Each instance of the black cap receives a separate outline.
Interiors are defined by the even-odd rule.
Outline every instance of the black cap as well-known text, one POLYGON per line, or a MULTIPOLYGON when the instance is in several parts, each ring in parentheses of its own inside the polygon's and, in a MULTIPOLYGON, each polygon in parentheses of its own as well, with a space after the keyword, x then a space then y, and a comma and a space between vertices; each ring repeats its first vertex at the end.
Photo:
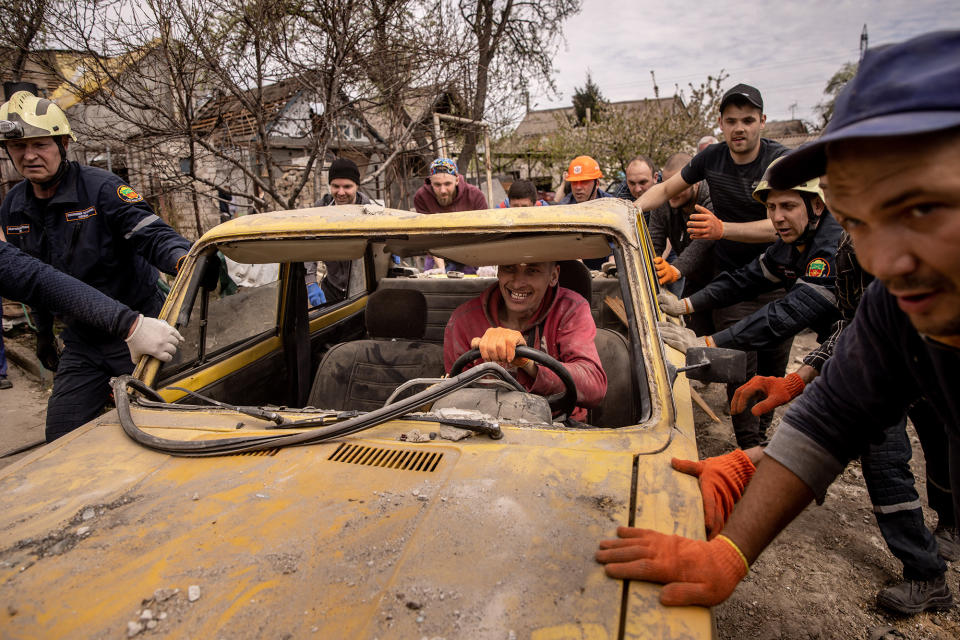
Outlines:
POLYGON ((960 31, 940 31, 926 34, 901 43, 883 46, 867 50, 854 77, 837 98, 832 118, 820 138, 797 149, 784 158, 770 173, 770 183, 776 188, 796 184, 826 173, 826 147, 831 142, 848 139, 894 137, 932 132, 960 126, 960 31))
POLYGON ((763 101, 759 90, 752 86, 740 83, 733 87, 726 92, 723 97, 720 104, 720 113, 731 102, 741 102, 745 101, 763 111, 763 101))
POLYGON ((358 167, 353 161, 346 158, 336 158, 331 164, 328 171, 328 182, 338 178, 351 180, 358 185, 360 184, 360 175, 358 167))

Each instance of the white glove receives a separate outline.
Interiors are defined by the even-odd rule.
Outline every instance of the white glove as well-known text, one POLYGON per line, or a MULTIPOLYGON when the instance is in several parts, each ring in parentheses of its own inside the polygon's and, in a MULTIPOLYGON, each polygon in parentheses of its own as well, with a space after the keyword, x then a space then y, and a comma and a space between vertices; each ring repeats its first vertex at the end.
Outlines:
POLYGON ((145 317, 141 314, 138 318, 133 331, 125 340, 134 363, 138 363, 141 357, 145 355, 153 356, 163 362, 169 362, 184 339, 176 329, 164 321, 155 318, 145 317))
POLYGON ((669 315, 676 317, 686 314, 692 313, 694 309, 690 303, 689 298, 679 299, 673 294, 667 291, 661 291, 658 297, 659 306, 663 311, 669 315))
POLYGON ((684 353, 691 347, 703 347, 714 346, 710 337, 697 337, 693 330, 679 326, 671 322, 660 321, 657 323, 663 341, 670 346, 684 353))

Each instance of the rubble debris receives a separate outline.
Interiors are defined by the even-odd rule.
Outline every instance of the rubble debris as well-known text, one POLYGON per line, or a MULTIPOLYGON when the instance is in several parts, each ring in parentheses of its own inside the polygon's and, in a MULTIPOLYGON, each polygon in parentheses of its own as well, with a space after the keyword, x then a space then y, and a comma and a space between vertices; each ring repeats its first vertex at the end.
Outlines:
POLYGON ((418 429, 413 429, 409 431, 401 434, 400 433, 399 440, 413 443, 424 442, 429 442, 431 439, 430 434, 423 433, 418 429))
POLYGON ((473 432, 469 430, 445 425, 440 427, 439 436, 444 439, 454 441, 459 441, 471 436, 473 432))
POLYGON ((179 593, 179 588, 161 588, 154 591, 153 598, 157 603, 162 603, 179 593))
POLYGON ((200 598, 200 587, 197 585, 190 585, 188 588, 188 601, 193 602, 200 598))
POLYGON ((144 629, 144 625, 136 621, 128 621, 127 626, 127 637, 131 638, 139 634, 144 629))
POLYGON ((418 610, 422 608, 422 604, 415 601, 407 601, 405 606, 409 609, 414 610, 418 610))
POLYGON ((92 519, 96 516, 96 511, 91 507, 87 507, 82 513, 82 519, 85 521, 92 519))
POLYGON ((154 619, 153 613, 151 609, 143 609, 139 616, 140 620, 146 621, 154 619))

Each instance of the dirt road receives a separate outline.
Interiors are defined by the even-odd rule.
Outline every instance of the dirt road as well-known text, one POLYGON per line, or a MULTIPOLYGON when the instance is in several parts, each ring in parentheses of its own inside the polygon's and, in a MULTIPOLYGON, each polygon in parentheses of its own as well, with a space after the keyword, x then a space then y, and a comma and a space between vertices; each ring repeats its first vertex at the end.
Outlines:
MULTIPOLYGON (((0 456, 4 453, 43 439, 47 400, 49 396, 48 389, 43 389, 36 379, 26 374, 18 367, 8 360, 8 378, 14 385, 12 389, 0 390, 0 456)), ((4 337, 7 344, 18 342, 29 354, 33 352, 33 338, 20 337, 14 338, 4 337)), ((0 458, 0 469, 27 454, 22 453, 15 456, 0 458)))

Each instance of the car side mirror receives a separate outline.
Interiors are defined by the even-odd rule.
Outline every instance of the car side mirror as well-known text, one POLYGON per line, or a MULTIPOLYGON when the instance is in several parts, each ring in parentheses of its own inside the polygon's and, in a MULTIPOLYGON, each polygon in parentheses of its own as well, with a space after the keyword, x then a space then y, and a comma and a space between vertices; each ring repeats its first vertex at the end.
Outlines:
POLYGON ((718 382, 731 384, 742 384, 746 379, 746 353, 738 350, 720 348, 698 347, 690 347, 686 353, 686 365, 680 368, 676 372, 685 372, 688 378, 704 382, 718 382))

